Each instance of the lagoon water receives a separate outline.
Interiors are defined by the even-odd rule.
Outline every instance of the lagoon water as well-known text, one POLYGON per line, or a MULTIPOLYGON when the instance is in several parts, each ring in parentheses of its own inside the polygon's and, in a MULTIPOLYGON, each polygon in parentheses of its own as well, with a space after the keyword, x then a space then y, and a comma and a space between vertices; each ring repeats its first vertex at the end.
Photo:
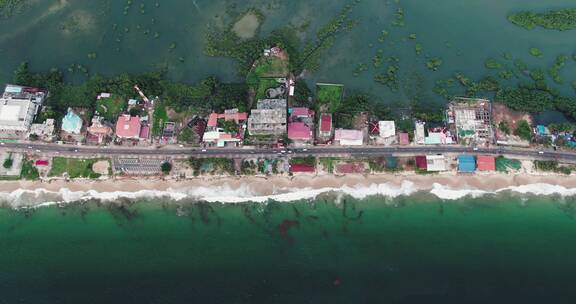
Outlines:
MULTIPOLYGON (((205 32, 210 28, 222 28, 228 26, 248 8, 257 7, 265 18, 257 34, 263 37, 275 29, 290 24, 299 28, 298 36, 304 41, 312 40, 317 30, 340 12, 343 7, 352 1, 332 0, 297 1, 257 0, 239 1, 189 0, 135 0, 128 6, 126 1, 98 0, 39 0, 12 18, 0 20, 0 84, 10 80, 14 69, 21 61, 29 61, 33 69, 41 71, 56 67, 65 70, 72 64, 83 64, 92 73, 113 75, 124 72, 134 73, 167 68, 172 79, 192 83, 213 74, 225 81, 243 81, 237 75, 235 61, 225 58, 211 58, 203 54, 205 32), (88 54, 96 53, 96 59, 89 59, 88 54), (172 42, 177 47, 170 49, 172 42), (129 7, 125 16, 125 7, 129 7)), ((572 55, 576 50, 573 40, 573 31, 526 30, 511 24, 506 19, 507 14, 520 10, 542 10, 554 8, 570 7, 575 3, 570 0, 466 0, 443 0, 433 1, 411 0, 362 0, 353 9, 352 18, 357 24, 353 30, 338 37, 333 48, 324 55, 320 70, 306 76, 307 81, 339 82, 345 84, 348 89, 368 92, 381 99, 383 104, 406 105, 416 97, 425 105, 439 105, 446 101, 432 92, 435 81, 461 71, 473 79, 497 73, 484 67, 485 59, 494 58, 512 69, 514 59, 522 59, 530 67, 548 70, 560 54, 572 55), (400 90, 396 93, 373 81, 374 74, 386 71, 387 63, 375 68, 373 58, 381 49, 384 57, 395 56, 400 59, 400 90), (438 71, 429 71, 424 64, 431 57, 440 57, 443 62, 438 71), (395 13, 400 6, 404 12, 404 27, 394 26, 395 13), (538 47, 545 53, 541 58, 532 57, 528 51, 530 47, 538 47), (354 71, 361 64, 366 64, 369 69, 355 76, 354 71), (382 44, 378 39, 384 29, 391 33, 382 44), (416 42, 423 46, 422 55, 416 55, 415 48, 416 42), (512 55, 512 60, 504 60, 503 53, 512 55), (416 34, 416 39, 409 39, 409 34, 416 34)), ((575 80, 576 64, 570 59, 560 73, 564 80, 564 85, 552 84, 566 94, 573 93, 571 82, 575 80)), ((83 76, 68 73, 69 79, 80 80, 83 76)), ((518 80, 500 81, 513 84, 518 80)))
POLYGON ((505 195, 444 201, 426 194, 391 199, 374 197, 360 201, 344 197, 337 203, 329 196, 294 203, 242 204, 171 203, 167 201, 149 200, 122 206, 87 203, 22 210, 0 209, 0 292, 3 303, 416 303, 563 302, 573 298, 576 261, 576 223, 573 199, 556 197, 521 197, 505 195))

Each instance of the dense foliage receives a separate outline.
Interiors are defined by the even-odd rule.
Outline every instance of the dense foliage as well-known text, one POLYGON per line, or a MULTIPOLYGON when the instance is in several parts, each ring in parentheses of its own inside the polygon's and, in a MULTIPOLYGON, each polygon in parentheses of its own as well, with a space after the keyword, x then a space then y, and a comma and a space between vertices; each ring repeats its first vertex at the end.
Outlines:
POLYGON ((136 83, 149 98, 159 96, 162 100, 163 105, 179 111, 185 111, 191 108, 198 112, 222 111, 229 108, 238 108, 242 111, 247 110, 247 103, 248 87, 243 84, 234 84, 222 83, 213 77, 209 77, 194 85, 173 82, 166 79, 162 71, 145 73, 140 75, 122 74, 116 77, 108 78, 96 75, 88 79, 83 83, 78 85, 65 82, 63 75, 59 70, 52 70, 47 73, 34 73, 30 71, 27 63, 22 63, 14 73, 14 83, 21 85, 39 87, 48 89, 50 93, 47 105, 50 110, 41 118, 58 118, 65 114, 68 107, 80 107, 92 110, 96 109, 96 96, 102 92, 108 92, 120 96, 125 100, 138 97, 138 92, 133 88, 136 83))
POLYGON ((521 120, 517 122, 516 130, 515 128, 514 133, 514 135, 518 136, 522 139, 524 140, 531 141, 532 137, 532 130, 529 124, 526 120, 521 120))
POLYGON ((576 9, 570 8, 571 9, 552 10, 542 13, 527 11, 515 13, 508 16, 509 21, 517 25, 530 30, 539 27, 556 30, 568 30, 576 28, 576 9))

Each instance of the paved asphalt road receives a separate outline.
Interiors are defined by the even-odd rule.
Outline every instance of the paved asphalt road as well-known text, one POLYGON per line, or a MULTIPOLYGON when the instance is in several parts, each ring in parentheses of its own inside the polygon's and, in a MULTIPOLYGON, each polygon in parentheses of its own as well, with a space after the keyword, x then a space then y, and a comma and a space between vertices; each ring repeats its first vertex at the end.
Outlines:
POLYGON ((493 155, 507 155, 522 158, 545 159, 576 163, 576 153, 549 150, 541 151, 533 149, 507 148, 498 147, 494 148, 480 148, 476 150, 470 147, 458 146, 425 146, 391 147, 372 146, 350 147, 332 146, 289 149, 271 148, 217 148, 204 150, 200 148, 183 148, 176 146, 168 146, 159 148, 153 147, 141 148, 117 147, 113 146, 105 147, 75 146, 67 145, 19 142, 21 143, 0 143, 0 150, 17 151, 28 151, 46 155, 108 156, 125 156, 174 157, 202 156, 221 157, 239 157, 253 155, 271 156, 278 155, 284 149, 286 154, 299 155, 313 155, 320 156, 343 155, 362 156, 407 155, 444 153, 442 154, 457 153, 486 154, 493 155))

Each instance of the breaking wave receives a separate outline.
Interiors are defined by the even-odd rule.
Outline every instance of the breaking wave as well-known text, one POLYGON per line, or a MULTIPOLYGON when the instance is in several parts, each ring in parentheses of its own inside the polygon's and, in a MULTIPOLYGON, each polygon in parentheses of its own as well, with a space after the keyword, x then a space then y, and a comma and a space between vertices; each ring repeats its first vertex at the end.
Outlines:
POLYGON ((49 191, 45 189, 29 190, 20 189, 12 192, 0 192, 0 203, 15 208, 23 208, 38 207, 96 200, 105 203, 111 203, 121 200, 135 201, 149 199, 167 199, 177 202, 186 200, 195 201, 230 203, 256 202, 265 203, 269 201, 288 202, 313 199, 321 195, 333 193, 340 196, 346 195, 356 199, 362 199, 374 196, 381 196, 389 198, 412 195, 418 193, 428 193, 444 200, 456 200, 468 197, 480 197, 486 195, 493 195, 505 192, 516 193, 523 195, 532 195, 547 196, 551 195, 570 196, 576 196, 576 188, 568 188, 561 186, 541 183, 507 187, 492 191, 477 189, 460 189, 434 183, 431 188, 418 188, 412 181, 405 181, 399 186, 388 183, 365 185, 317 188, 274 188, 271 194, 262 194, 248 185, 233 188, 227 185, 208 187, 196 187, 185 190, 169 189, 165 191, 145 190, 130 192, 117 191, 111 192, 99 192, 94 190, 84 191, 74 191, 64 188, 59 191, 49 191))

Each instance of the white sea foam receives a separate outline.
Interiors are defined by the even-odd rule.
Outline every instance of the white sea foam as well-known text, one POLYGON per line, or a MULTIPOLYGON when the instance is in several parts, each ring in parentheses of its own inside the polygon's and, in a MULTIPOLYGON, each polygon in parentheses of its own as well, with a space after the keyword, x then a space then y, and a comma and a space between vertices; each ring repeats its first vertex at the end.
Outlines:
POLYGON ((349 196, 356 199, 362 199, 372 196, 379 196, 393 198, 412 195, 418 192, 427 192, 441 199, 448 200, 457 200, 466 197, 479 197, 484 195, 510 192, 525 195, 538 195, 547 196, 551 195, 570 196, 576 195, 576 188, 567 188, 559 185, 543 184, 533 184, 507 187, 492 191, 476 189, 460 189, 434 183, 431 188, 418 188, 412 181, 404 181, 399 186, 388 183, 352 186, 315 188, 274 188, 271 193, 266 194, 260 193, 247 184, 234 188, 226 185, 207 187, 195 187, 184 190, 169 189, 165 191, 145 190, 130 192, 116 191, 112 192, 82 191, 73 191, 64 188, 56 192, 44 189, 30 190, 21 189, 11 192, 0 192, 0 202, 15 208, 39 207, 76 202, 85 202, 91 200, 97 200, 103 202, 113 202, 124 199, 133 201, 145 199, 167 199, 178 202, 184 200, 229 203, 256 202, 265 203, 269 201, 288 202, 313 199, 323 194, 333 193, 338 198, 349 196))

